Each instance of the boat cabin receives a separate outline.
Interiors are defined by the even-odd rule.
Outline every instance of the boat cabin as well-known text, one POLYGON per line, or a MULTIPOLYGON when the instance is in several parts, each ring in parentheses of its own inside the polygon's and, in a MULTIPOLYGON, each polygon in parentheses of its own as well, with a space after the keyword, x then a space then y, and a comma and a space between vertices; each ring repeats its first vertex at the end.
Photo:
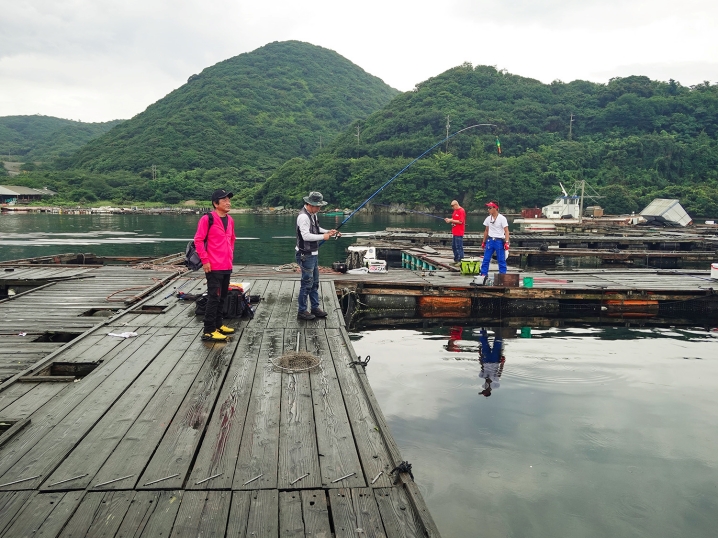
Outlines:
POLYGON ((554 202, 551 204, 542 208, 542 213, 544 217, 553 219, 570 218, 578 218, 580 211, 580 196, 576 195, 564 195, 556 198, 554 202))

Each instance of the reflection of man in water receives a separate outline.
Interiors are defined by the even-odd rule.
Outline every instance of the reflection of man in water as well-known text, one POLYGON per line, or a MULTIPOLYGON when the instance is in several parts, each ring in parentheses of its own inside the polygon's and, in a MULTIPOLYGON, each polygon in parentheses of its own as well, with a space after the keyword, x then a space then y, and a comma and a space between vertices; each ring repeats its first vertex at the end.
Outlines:
POLYGON ((485 380, 483 387, 484 390, 478 393, 486 397, 490 396, 492 390, 500 387, 499 379, 502 373, 505 360, 503 353, 504 349, 503 337, 500 331, 496 330, 493 347, 490 345, 486 329, 482 328, 480 332, 480 362, 482 366, 479 377, 485 380))
POLYGON ((457 352, 462 351, 456 343, 457 341, 461 340, 463 332, 463 327, 457 326, 453 326, 450 330, 448 343, 447 350, 451 352, 457 352))

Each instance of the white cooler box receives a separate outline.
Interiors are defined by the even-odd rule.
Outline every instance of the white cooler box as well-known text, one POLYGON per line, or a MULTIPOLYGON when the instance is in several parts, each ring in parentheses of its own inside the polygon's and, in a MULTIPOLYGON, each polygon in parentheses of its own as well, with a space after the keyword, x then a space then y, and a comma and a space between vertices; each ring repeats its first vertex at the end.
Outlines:
POLYGON ((369 273, 387 273, 386 262, 385 260, 365 259, 365 262, 368 269, 369 273))
POLYGON ((711 278, 714 279, 718 279, 718 263, 712 263, 711 266, 711 278))

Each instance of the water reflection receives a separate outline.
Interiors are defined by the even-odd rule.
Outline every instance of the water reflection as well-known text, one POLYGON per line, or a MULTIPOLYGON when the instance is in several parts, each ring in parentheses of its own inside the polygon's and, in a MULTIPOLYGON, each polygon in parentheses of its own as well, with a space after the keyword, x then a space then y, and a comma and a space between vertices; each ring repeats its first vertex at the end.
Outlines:
POLYGON ((480 341, 479 351, 481 367, 479 377, 484 380, 483 389, 479 394, 487 398, 492 395, 492 390, 498 389, 501 386, 499 380, 503 372, 505 362, 504 347, 504 336, 507 332, 505 328, 498 328, 494 330, 494 335, 493 342, 490 342, 487 329, 482 327, 480 330, 479 343, 480 341))
POLYGON ((485 324, 486 337, 493 352, 498 338, 507 361, 491 398, 479 396, 486 379, 480 377, 481 326, 362 331, 353 335, 353 345, 358 355, 372 355, 368 378, 404 459, 412 463, 419 487, 444 538, 527 536, 554 536, 663 538, 714 536, 718 518, 718 456, 714 447, 718 445, 718 390, 718 339, 705 329, 610 326, 541 326, 533 319, 512 321, 511 331, 485 324))

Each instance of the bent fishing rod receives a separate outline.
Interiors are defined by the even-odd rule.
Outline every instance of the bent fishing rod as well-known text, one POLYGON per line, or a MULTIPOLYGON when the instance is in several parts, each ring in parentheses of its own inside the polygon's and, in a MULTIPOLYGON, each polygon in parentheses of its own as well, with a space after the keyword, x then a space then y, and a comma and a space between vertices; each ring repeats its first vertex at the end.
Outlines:
POLYGON ((483 123, 469 126, 459 130, 439 141, 413 160, 379 188, 351 213, 337 226, 336 231, 340 228, 347 222, 360 210, 378 194, 382 191, 403 173, 415 163, 438 146, 444 143, 455 136, 470 129, 483 126, 489 126, 496 127, 496 124, 483 123))

